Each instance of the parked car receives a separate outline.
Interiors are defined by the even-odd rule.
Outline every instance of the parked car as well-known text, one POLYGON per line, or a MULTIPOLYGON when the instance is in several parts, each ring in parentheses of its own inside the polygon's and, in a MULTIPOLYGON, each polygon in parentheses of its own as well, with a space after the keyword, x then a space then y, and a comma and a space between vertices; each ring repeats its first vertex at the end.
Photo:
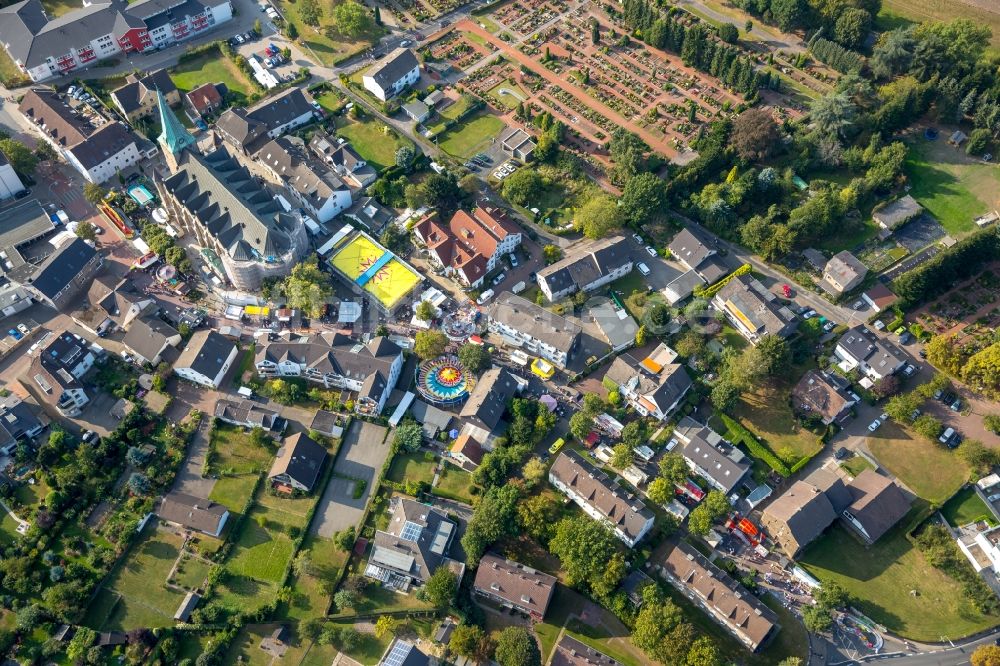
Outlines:
POLYGON ((632 235, 633 239, 637 241, 636 242, 640 244, 644 244, 644 242, 642 238, 639 234, 636 233, 632 235))
POLYGON ((922 412, 919 408, 915 408, 911 413, 910 418, 911 421, 914 421, 921 416, 922 412))
POLYGON ((14 329, 10 329, 7 334, 16 341, 20 340, 24 337, 18 330, 14 329))
POLYGON ((883 413, 880 415, 879 420, 880 420, 884 423, 888 421, 889 417, 888 413, 883 413))
POLYGON ((790 285, 784 283, 781 288, 783 296, 786 298, 792 298, 792 291, 790 285))
POLYGON ((125 362, 130 364, 134 363, 134 360, 132 356, 126 352, 122 352, 121 357, 125 362))
POLYGON ((960 411, 963 403, 961 399, 957 398, 948 406, 951 410, 956 412, 960 411))
POLYGON ((89 443, 93 441, 97 438, 97 433, 89 429, 84 431, 81 438, 83 442, 89 443))
POLYGON ((823 330, 827 332, 831 331, 836 327, 836 323, 832 321, 827 321, 823 326, 823 330))
POLYGON ((835 458, 839 460, 847 457, 850 451, 844 447, 840 447, 835 453, 835 458))
POLYGON ((903 371, 904 376, 908 377, 912 377, 916 373, 917 369, 913 364, 907 364, 903 371))
POLYGON ((637 263, 637 268, 643 276, 649 275, 651 271, 647 265, 642 262, 637 263))
POLYGON ((493 279, 492 284, 495 286, 500 284, 504 280, 506 276, 505 273, 502 272, 499 274, 493 279))
POLYGON ((943 444, 950 445, 951 441, 956 433, 953 427, 949 427, 938 437, 939 441, 943 444))
POLYGON ((864 301, 860 299, 853 303, 853 309, 857 310, 861 310, 864 309, 864 301))
POLYGON ((413 44, 412 40, 406 39, 405 39, 400 42, 400 46, 404 48, 411 46, 413 44))
POLYGON ((868 429, 870 432, 874 432, 880 427, 882 423, 879 419, 875 419, 870 425, 869 423, 868 429))
POLYGON ((514 254, 510 254, 509 257, 510 261, 510 265, 514 268, 518 267, 519 263, 516 256, 514 254))
POLYGON ((656 250, 650 246, 646 245, 645 248, 646 252, 652 257, 657 257, 658 255, 656 250))
POLYGON ((809 320, 817 314, 815 310, 811 309, 809 309, 802 315, 805 320, 809 320))
POLYGON ((22 334, 27 335, 30 333, 30 329, 23 323, 19 323, 18 325, 17 323, 17 328, 22 334))
POLYGON ((943 389, 937 389, 933 395, 933 399, 937 400, 941 400, 944 394, 944 393, 943 389))
POLYGON ((860 403, 861 399, 859 395, 855 392, 851 391, 849 393, 852 398, 856 403, 860 403))

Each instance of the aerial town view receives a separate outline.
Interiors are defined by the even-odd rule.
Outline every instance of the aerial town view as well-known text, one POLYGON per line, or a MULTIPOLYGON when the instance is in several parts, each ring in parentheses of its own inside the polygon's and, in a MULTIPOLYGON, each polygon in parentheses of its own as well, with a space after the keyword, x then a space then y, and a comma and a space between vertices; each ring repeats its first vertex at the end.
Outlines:
POLYGON ((1000 666, 1000 0, 0 0, 0 666, 841 666, 889 661, 900 666, 1000 666))

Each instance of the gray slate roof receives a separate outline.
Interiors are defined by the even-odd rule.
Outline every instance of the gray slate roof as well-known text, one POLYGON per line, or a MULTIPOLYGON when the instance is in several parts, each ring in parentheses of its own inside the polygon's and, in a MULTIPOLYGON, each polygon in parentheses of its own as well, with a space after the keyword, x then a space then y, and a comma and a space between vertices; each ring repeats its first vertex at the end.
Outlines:
POLYGON ((510 373, 503 367, 495 367, 486 371, 479 380, 460 412, 460 417, 466 419, 487 430, 493 430, 500 421, 506 409, 507 404, 515 395, 519 384, 510 373))
POLYGON ((628 242, 623 236, 615 236, 586 243, 568 256, 555 263, 540 269, 537 274, 538 280, 546 283, 552 293, 559 293, 569 288, 579 290, 612 271, 632 262, 628 242))
POLYGON ((571 351, 579 338, 582 330, 579 326, 525 299, 510 292, 503 292, 496 297, 488 312, 490 319, 522 332, 555 348, 566 353, 571 351))
POLYGON ((318 480, 322 466, 328 455, 326 449, 304 433, 298 433, 285 440, 277 455, 269 473, 269 478, 273 478, 278 475, 286 475, 311 491, 318 480))
POLYGON ((202 330, 194 332, 176 363, 176 367, 189 368, 211 379, 217 376, 235 345, 233 341, 213 330, 202 330))
POLYGON ((397 48, 386 57, 380 65, 364 75, 373 78, 383 89, 388 88, 414 68, 419 66, 419 62, 412 50, 405 48, 397 48))
POLYGON ((53 298, 69 285, 71 281, 81 273, 83 269, 97 254, 96 250, 80 238, 73 238, 70 242, 65 242, 47 257, 40 265, 28 281, 33 288, 49 298, 53 298))

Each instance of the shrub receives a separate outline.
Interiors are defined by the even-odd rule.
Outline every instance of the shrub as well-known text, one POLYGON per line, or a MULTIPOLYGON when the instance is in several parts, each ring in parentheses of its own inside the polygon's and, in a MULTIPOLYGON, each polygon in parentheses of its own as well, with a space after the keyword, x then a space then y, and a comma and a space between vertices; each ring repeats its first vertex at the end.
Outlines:
POLYGON ((737 421, 720 411, 719 415, 729 431, 738 437, 753 457, 757 458, 766 464, 783 477, 789 477, 793 471, 765 445, 759 441, 754 434, 737 421))

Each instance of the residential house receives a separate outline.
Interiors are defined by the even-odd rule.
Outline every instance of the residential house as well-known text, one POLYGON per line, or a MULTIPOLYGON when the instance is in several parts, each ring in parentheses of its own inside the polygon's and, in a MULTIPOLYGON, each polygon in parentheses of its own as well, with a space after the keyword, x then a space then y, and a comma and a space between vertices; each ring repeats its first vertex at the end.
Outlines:
POLYGON ((93 366, 96 359, 87 342, 76 334, 64 331, 51 337, 48 342, 32 357, 25 375, 20 378, 20 382, 42 402, 53 407, 64 417, 71 418, 78 416, 82 413, 82 409, 90 400, 81 379, 93 366))
POLYGON ((473 592, 503 606, 528 615, 536 621, 543 619, 556 587, 557 581, 555 577, 535 570, 522 564, 503 558, 488 552, 480 559, 473 586, 473 592))
POLYGON ((380 581, 388 586, 405 589, 410 585, 423 585, 441 565, 463 572, 465 566, 446 557, 457 530, 457 524, 439 509, 407 498, 398 497, 391 500, 391 514, 389 524, 385 530, 378 530, 373 540, 373 546, 365 572, 366 576, 380 581))
POLYGON ((95 114, 84 114, 70 108, 54 90, 49 88, 32 88, 25 93, 18 108, 21 114, 33 124, 52 148, 91 183, 101 184, 154 153, 155 149, 136 136, 128 126, 121 122, 109 121, 95 114))
POLYGON ((879 313, 889 308, 896 303, 898 297, 881 282, 876 282, 870 289, 862 294, 862 300, 870 306, 875 312, 879 313))
POLYGON ((432 662, 430 658, 419 649, 412 642, 396 638, 395 637, 379 662, 379 666, 431 666, 432 662))
POLYGON ((21 284, 36 302, 44 303, 58 310, 67 309, 103 266, 103 258, 91 244, 69 232, 65 232, 52 237, 44 247, 47 254, 31 267, 30 274, 21 284))
POLYGON ((884 238, 889 236, 894 230, 923 213, 923 209, 917 201, 910 195, 906 195, 894 201, 876 206, 872 213, 872 218, 881 229, 880 236, 884 238))
POLYGON ((254 365, 263 378, 284 377, 300 377, 328 388, 341 388, 359 393, 354 407, 359 413, 373 415, 380 414, 401 373, 403 362, 402 350, 386 337, 378 336, 364 344, 340 334, 322 333, 317 336, 301 338, 294 341, 277 341, 258 347, 254 365))
POLYGON ((305 434, 300 432, 285 439, 276 456, 268 475, 269 480, 273 487, 285 492, 298 491, 309 493, 313 490, 319 478, 323 464, 327 457, 327 449, 305 434))
POLYGON ((686 299, 693 294, 695 289, 705 285, 706 281, 692 269, 678 275, 667 284, 662 291, 670 305, 674 305, 686 299))
MULTIPOLYGON (((770 537, 788 557, 795 558, 814 540, 828 528, 836 519, 843 506, 835 507, 831 501, 831 496, 816 486, 803 480, 796 480, 789 489, 765 507, 761 519, 761 525, 770 537)), ((843 488, 842 482, 838 479, 837 483, 843 488)))
POLYGON ((509 128, 499 137, 501 149, 505 154, 526 164, 534 159, 534 154, 537 144, 533 137, 521 128, 509 128))
POLYGON ((180 94, 166 69, 161 69, 142 75, 134 73, 128 75, 124 85, 110 92, 111 99, 122 114, 130 121, 149 115, 157 110, 157 91, 163 95, 169 105, 174 106, 180 104, 181 100, 180 94))
POLYGON ((661 421, 667 418, 680 404, 692 385, 692 380, 683 366, 674 362, 677 355, 662 342, 645 358, 640 361, 630 354, 623 354, 615 358, 604 377, 618 387, 619 393, 634 409, 644 416, 651 416, 661 421))
POLYGON ((199 330, 192 335, 174 366, 175 373, 182 378, 209 388, 218 389, 226 373, 232 365, 238 353, 238 346, 232 341, 213 330, 199 330))
POLYGON ((118 279, 110 276, 106 277, 101 276, 94 279, 89 287, 86 300, 81 309, 72 314, 73 321, 93 334, 102 337, 116 327, 127 331, 133 322, 142 317, 155 315, 159 308, 155 300, 140 292, 128 278, 118 279))
POLYGON ((224 103, 224 98, 222 92, 222 84, 212 83, 204 83, 185 94, 184 99, 185 106, 189 114, 194 117, 202 117, 214 115, 220 111, 224 103))
POLYGON ((19 177, 14 170, 7 157, 1 150, 0 152, 0 200, 5 200, 11 198, 25 190, 25 188, 19 177))
POLYGON ((347 215, 374 234, 380 234, 395 217, 394 212, 381 204, 374 197, 365 197, 359 201, 347 215))
POLYGON ((862 374, 875 381, 896 373, 906 365, 906 354, 892 343, 879 337, 864 324, 859 324, 844 333, 838 341, 834 351, 836 357, 841 360, 840 367, 847 372, 856 369, 862 374))
POLYGON ((655 516, 638 497, 627 493, 603 471, 593 466, 574 450, 561 452, 550 467, 548 477, 551 484, 581 507, 586 514, 606 525, 623 542, 631 548, 641 541, 653 526, 655 516))
POLYGON ((268 408, 252 400, 232 400, 221 398, 216 401, 214 412, 214 417, 224 422, 246 428, 260 428, 267 432, 281 434, 287 426, 287 420, 280 416, 280 412, 268 408))
POLYGON ((414 225, 413 234, 419 242, 426 246, 430 259, 449 274, 454 274, 465 286, 476 287, 481 285, 486 274, 494 270, 503 256, 512 253, 521 244, 522 236, 520 228, 504 213, 495 209, 476 208, 470 212, 458 210, 446 225, 439 221, 436 212, 428 215, 414 225))
POLYGON ((270 139, 276 138, 294 129, 310 122, 315 119, 315 110, 301 88, 293 87, 285 90, 272 97, 267 97, 251 107, 228 109, 220 116, 215 125, 215 130, 223 140, 242 152, 249 155, 253 154, 270 139))
POLYGON ((182 341, 181 333, 165 322, 155 317, 143 317, 133 321, 122 341, 125 348, 138 360, 148 365, 155 366, 162 360, 163 354, 167 349, 177 347, 182 341))
POLYGON ((173 491, 167 494, 159 501, 155 512, 158 517, 166 522, 179 526, 185 529, 197 531, 215 537, 220 536, 229 517, 229 512, 227 508, 210 500, 199 498, 185 493, 173 491))
POLYGON ((363 87, 383 102, 397 95, 410 86, 418 82, 420 78, 420 64, 414 52, 407 48, 397 48, 386 56, 382 61, 363 74, 362 81, 363 87))
POLYGON ((308 145, 313 154, 334 168, 338 175, 351 187, 356 190, 362 190, 377 179, 377 171, 371 166, 341 137, 333 138, 321 129, 317 129, 313 134, 308 145))
POLYGON ((595 296, 588 300, 583 317, 589 319, 595 326, 600 335, 608 344, 610 348, 608 355, 619 352, 629 347, 634 346, 639 327, 634 318, 623 308, 609 298, 601 296, 595 296))
POLYGON ((274 181, 283 185, 286 191, 299 206, 305 209, 310 216, 322 224, 329 221, 352 205, 352 191, 329 165, 309 155, 301 138, 283 136, 268 142, 255 155, 255 159, 264 166, 274 181))
POLYGON ((795 410, 800 414, 807 416, 815 415, 825 425, 846 420, 851 415, 851 411, 856 402, 848 390, 849 382, 831 373, 810 369, 802 377, 791 392, 792 403, 795 410))
POLYGON ((25 402, 15 394, 11 394, 0 399, 0 455, 9 456, 14 452, 19 442, 34 438, 42 432, 47 425, 38 416, 29 404, 25 402))
POLYGON ((685 227, 674 238, 668 247, 671 255, 689 271, 692 271, 707 284, 713 284, 730 272, 718 255, 718 241, 695 227, 685 227))
POLYGON ((614 659, 574 638, 567 633, 563 633, 561 640, 556 644, 547 666, 622 666, 622 664, 614 659))
POLYGON ((431 116, 431 110, 429 106, 420 100, 414 100, 414 101, 407 103, 402 106, 402 109, 407 116, 414 122, 421 123, 431 116))
POLYGON ((18 69, 35 82, 70 73, 116 56, 147 52, 201 35, 232 18, 233 10, 230 0, 179 0, 167 3, 159 0, 144 0, 128 3, 123 0, 104 0, 87 3, 59 16, 49 16, 40 0, 23 0, 0 9, 0 42, 18 69))
POLYGON ((659 565, 661 576, 700 608, 748 649, 755 653, 768 643, 780 630, 779 618, 772 610, 740 584, 698 552, 694 547, 680 540, 659 565))
POLYGON ((488 328, 490 332, 499 335, 505 343, 521 347, 562 368, 567 367, 569 360, 579 347, 582 331, 579 326, 521 297, 508 292, 502 292, 494 300, 488 310, 488 328))
POLYGON ((462 433, 468 435, 480 445, 488 450, 492 449, 492 441, 497 433, 497 428, 511 399, 517 395, 520 390, 520 384, 506 368, 498 366, 486 371, 481 377, 463 406, 459 416, 464 422, 462 433))
POLYGON ((728 496, 746 479, 752 466, 751 462, 740 450, 727 442, 711 428, 695 421, 689 417, 684 417, 675 429, 674 436, 682 446, 677 452, 682 455, 691 470, 706 480, 710 485, 728 496))
POLYGON ((585 243, 576 247, 571 254, 556 262, 537 271, 537 283, 544 294, 551 301, 566 297, 578 291, 590 292, 600 288, 632 271, 633 265, 629 243, 624 236, 615 236, 585 243))
POLYGON ((819 285, 834 296, 838 296, 850 291, 861 284, 868 272, 868 268, 849 252, 845 250, 833 256, 826 264, 823 271, 823 278, 819 285))
POLYGON ((718 310, 722 311, 735 328, 754 345, 765 335, 775 335, 785 339, 797 328, 798 320, 794 313, 756 279, 749 275, 740 275, 732 278, 714 297, 713 304, 718 310))
POLYGON ((481 464, 484 452, 478 442, 473 438, 471 434, 461 434, 455 441, 449 450, 450 456, 458 462, 458 464, 464 468, 476 468, 481 464))
POLYGON ((909 512, 911 502, 893 481, 871 469, 866 469, 855 477, 848 486, 853 502, 841 512, 846 524, 852 528, 869 544, 874 543, 909 512))
POLYGON ((256 291, 266 278, 276 278, 286 276, 306 253, 309 245, 306 228, 299 217, 287 213, 248 169, 240 164, 222 147, 202 156, 194 150, 195 139, 186 131, 162 99, 160 103, 161 125, 164 129, 159 138, 170 175, 156 174, 155 182, 162 205, 174 223, 193 235, 203 251, 213 253, 227 278, 236 288, 251 292, 256 291))

